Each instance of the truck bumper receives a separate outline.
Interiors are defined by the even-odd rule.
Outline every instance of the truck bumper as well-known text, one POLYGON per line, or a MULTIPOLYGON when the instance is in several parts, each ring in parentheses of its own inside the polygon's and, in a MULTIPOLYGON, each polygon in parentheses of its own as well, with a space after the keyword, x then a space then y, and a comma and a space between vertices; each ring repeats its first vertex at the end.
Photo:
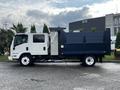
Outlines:
POLYGON ((13 60, 12 56, 8 56, 8 60, 13 61, 13 60))
POLYGON ((18 59, 11 56, 8 56, 8 60, 10 61, 14 61, 18 59))
POLYGON ((17 60, 17 58, 10 56, 8 56, 8 60, 11 61, 17 60))

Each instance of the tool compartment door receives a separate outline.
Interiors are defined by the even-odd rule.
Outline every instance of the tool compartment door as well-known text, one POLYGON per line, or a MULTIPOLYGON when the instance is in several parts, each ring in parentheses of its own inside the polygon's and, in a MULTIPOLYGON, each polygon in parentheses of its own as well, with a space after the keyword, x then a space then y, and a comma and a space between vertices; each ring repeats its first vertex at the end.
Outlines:
POLYGON ((58 32, 54 31, 50 33, 51 39, 51 43, 50 41, 51 47, 51 55, 58 55, 58 32))

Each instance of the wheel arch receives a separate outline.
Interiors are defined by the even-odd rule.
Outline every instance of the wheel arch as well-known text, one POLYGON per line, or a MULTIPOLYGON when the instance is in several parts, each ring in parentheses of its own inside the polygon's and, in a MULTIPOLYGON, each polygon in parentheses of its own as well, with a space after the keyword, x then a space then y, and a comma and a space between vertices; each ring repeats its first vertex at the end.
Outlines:
MULTIPOLYGON (((34 63, 32 59, 32 57, 30 53, 22 53, 18 60, 21 66, 27 66, 35 64, 34 63), (22 62, 22 58, 24 58, 25 57, 29 58, 29 63, 26 64, 26 65, 22 62)), ((25 62, 26 62, 26 61, 25 60, 25 62)))
POLYGON ((85 66, 91 67, 94 66, 97 61, 97 56, 94 54, 88 54, 84 55, 84 56, 82 60, 82 65, 85 66), (86 64, 86 58, 89 58, 87 57, 91 57, 95 60, 94 61, 90 66, 87 62, 86 64))
POLYGON ((95 58, 96 62, 98 62, 103 59, 101 58, 105 56, 102 54, 87 54, 83 56, 85 57, 84 58, 88 56, 91 56, 95 58))
POLYGON ((24 56, 26 55, 31 56, 31 53, 22 53, 19 58, 19 59, 24 56))

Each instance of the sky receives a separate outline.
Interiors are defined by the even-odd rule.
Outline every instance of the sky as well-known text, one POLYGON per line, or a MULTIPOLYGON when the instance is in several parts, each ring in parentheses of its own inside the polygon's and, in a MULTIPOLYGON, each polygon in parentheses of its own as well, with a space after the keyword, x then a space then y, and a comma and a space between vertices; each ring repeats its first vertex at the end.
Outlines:
POLYGON ((18 22, 22 22, 26 27, 30 27, 33 24, 35 24, 39 33, 43 27, 44 23, 48 25, 50 27, 64 27, 68 28, 69 22, 78 21, 84 19, 92 18, 97 17, 105 16, 107 14, 116 13, 120 13, 120 4, 119 6, 120 0, 0 0, 0 27, 6 27, 8 28, 12 26, 12 24, 17 24, 18 22))

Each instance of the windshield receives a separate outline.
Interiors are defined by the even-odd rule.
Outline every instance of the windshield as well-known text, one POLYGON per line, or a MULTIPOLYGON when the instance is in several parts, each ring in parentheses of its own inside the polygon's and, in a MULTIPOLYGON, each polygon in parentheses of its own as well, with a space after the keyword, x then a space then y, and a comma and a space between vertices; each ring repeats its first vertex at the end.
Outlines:
POLYGON ((16 35, 14 41, 14 46, 16 46, 21 44, 29 42, 28 41, 28 35, 16 35))

